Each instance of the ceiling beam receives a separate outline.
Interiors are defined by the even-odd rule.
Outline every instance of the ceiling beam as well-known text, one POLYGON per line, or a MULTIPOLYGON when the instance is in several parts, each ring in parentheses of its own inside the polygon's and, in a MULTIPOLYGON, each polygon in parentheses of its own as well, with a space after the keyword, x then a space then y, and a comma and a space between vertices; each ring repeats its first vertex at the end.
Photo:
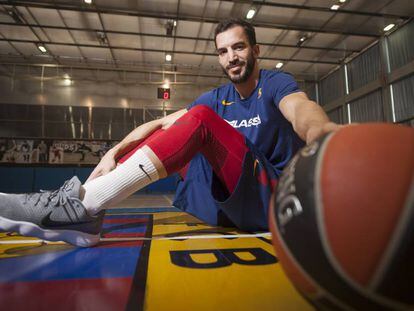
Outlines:
MULTIPOLYGON (((212 56, 217 57, 216 53, 197 52, 174 50, 174 51, 162 49, 135 48, 129 47, 125 47, 115 46, 111 45, 110 48, 114 50, 124 50, 135 51, 163 53, 180 54, 195 55, 204 56, 212 56)), ((47 45, 72 46, 77 47, 100 48, 104 48, 109 49, 109 46, 96 45, 92 44, 67 43, 47 41, 41 41, 18 39, 6 39, 0 38, 0 41, 11 42, 27 43, 31 43, 36 45, 40 43, 47 45)), ((342 61, 328 61, 318 60, 318 61, 302 59, 294 58, 295 59, 285 58, 263 57, 259 57, 258 59, 263 60, 285 61, 294 62, 300 62, 316 64, 324 64, 339 65, 342 61)))
MULTIPOLYGON (((21 6, 25 7, 44 8, 48 9, 65 10, 81 12, 96 13, 117 15, 126 16, 144 17, 162 19, 169 19, 181 21, 207 22, 216 24, 220 22, 222 19, 211 17, 194 16, 186 15, 181 15, 177 18, 176 14, 169 13, 139 12, 123 8, 105 7, 100 5, 99 9, 93 6, 84 6, 81 2, 67 3, 51 3, 44 0, 33 1, 21 0, 6 1, 2 0, 0 3, 5 5, 13 3, 12 4, 17 7, 21 6)), ((373 37, 377 38, 380 37, 380 33, 372 33, 336 30, 334 29, 322 29, 310 27, 304 27, 270 23, 261 23, 256 21, 251 23, 256 27, 296 31, 305 32, 335 34, 354 36, 373 37)))
MULTIPOLYGON (((93 70, 106 71, 113 71, 139 73, 145 73, 165 75, 176 75, 200 77, 211 78, 226 78, 224 74, 220 73, 220 74, 205 73, 180 71, 162 70, 154 70, 138 68, 135 68, 131 66, 125 67, 118 66, 120 67, 98 66, 92 68, 87 64, 60 64, 50 63, 16 62, 0 61, 0 65, 9 66, 20 66, 24 67, 28 66, 37 67, 58 68, 63 69, 93 70)), ((300 79, 300 78, 295 80, 301 82, 317 82, 312 79, 300 79)), ((297 74, 291 73, 295 75, 297 74)), ((298 75, 301 73, 297 73, 298 75)))
POLYGON ((387 13, 373 12, 359 11, 343 9, 341 8, 337 10, 331 10, 330 7, 310 6, 304 5, 300 5, 288 3, 272 2, 265 2, 261 0, 252 0, 248 2, 241 0, 222 0, 220 1, 228 2, 250 4, 253 6, 272 7, 292 9, 311 11, 330 13, 342 14, 351 15, 355 15, 371 17, 386 18, 398 20, 399 19, 405 20, 409 20, 412 16, 404 15, 389 14, 387 13))
MULTIPOLYGON (((44 29, 53 29, 71 31, 98 32, 103 32, 107 34, 127 35, 136 36, 153 37, 175 39, 195 40, 214 42, 214 38, 199 37, 183 36, 175 35, 171 36, 160 34, 156 34, 137 32, 125 31, 107 30, 88 28, 73 27, 61 26, 45 25, 27 24, 18 24, 10 22, 1 22, 0 20, 0 25, 23 27, 41 28, 44 29)), ((338 48, 334 48, 318 46, 314 46, 300 45, 300 49, 318 50, 340 52, 344 52, 353 53, 360 52, 359 50, 351 49, 338 48)), ((281 44, 258 42, 259 46, 279 47, 294 48, 298 48, 298 45, 286 44, 281 44)))
POLYGON ((225 78, 225 74, 211 74, 207 73, 187 72, 183 71, 161 70, 154 70, 138 68, 134 68, 130 66, 126 67, 115 67, 117 68, 106 66, 97 66, 93 68, 89 66, 80 64, 64 64, 46 63, 16 62, 0 61, 0 65, 11 66, 19 66, 24 67, 28 66, 35 67, 56 68, 65 69, 91 70, 106 71, 111 71, 139 73, 147 73, 154 74, 167 75, 198 76, 208 78, 225 78))

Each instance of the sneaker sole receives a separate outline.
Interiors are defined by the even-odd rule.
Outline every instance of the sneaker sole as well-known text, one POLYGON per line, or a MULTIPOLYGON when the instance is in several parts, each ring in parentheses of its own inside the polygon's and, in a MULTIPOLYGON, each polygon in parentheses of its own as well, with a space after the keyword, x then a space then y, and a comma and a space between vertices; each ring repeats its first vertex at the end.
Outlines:
POLYGON ((30 222, 14 221, 0 216, 0 228, 6 231, 11 231, 16 232, 24 236, 37 237, 44 240, 53 241, 63 241, 81 247, 88 247, 96 245, 100 239, 100 234, 96 235, 84 233, 79 231, 69 230, 54 230, 44 229, 30 222))

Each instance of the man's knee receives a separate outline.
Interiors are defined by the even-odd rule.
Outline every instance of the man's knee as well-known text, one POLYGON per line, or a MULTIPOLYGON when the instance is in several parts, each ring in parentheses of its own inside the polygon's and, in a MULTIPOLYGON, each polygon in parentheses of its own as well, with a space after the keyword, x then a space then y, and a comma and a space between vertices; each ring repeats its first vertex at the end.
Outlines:
POLYGON ((202 121, 205 120, 217 119, 221 119, 219 115, 212 109, 209 107, 205 105, 197 105, 189 110, 188 113, 200 120, 202 121))

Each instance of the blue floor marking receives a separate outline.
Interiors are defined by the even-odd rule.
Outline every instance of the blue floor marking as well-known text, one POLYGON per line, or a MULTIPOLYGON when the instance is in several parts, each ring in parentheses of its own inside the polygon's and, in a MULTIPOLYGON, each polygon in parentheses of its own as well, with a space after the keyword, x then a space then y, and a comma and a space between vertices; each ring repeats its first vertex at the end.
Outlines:
POLYGON ((30 281, 93 278, 132 277, 136 268, 137 260, 141 252, 141 246, 134 247, 105 247, 77 248, 63 251, 49 252, 38 255, 30 255, 18 257, 2 259, 0 261, 0 282, 30 281))

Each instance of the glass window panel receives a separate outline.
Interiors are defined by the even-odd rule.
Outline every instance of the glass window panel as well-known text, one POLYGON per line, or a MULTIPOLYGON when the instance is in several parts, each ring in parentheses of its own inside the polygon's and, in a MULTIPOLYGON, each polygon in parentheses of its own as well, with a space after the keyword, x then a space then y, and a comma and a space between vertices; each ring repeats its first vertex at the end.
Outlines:
POLYGON ((143 111, 145 110, 141 109, 134 109, 134 113, 133 111, 134 117, 134 123, 136 127, 144 123, 143 116, 143 111))
POLYGON ((70 121, 69 111, 68 107, 64 106, 45 106, 45 120, 50 121, 70 121))
POLYGON ((92 114, 93 118, 93 122, 98 123, 104 123, 117 122, 121 123, 124 122, 124 109, 122 108, 108 108, 94 107, 93 110, 92 114))
POLYGON ((94 123, 110 123, 112 118, 112 108, 107 108, 93 107, 92 110, 92 118, 94 123))
POLYGON ((157 119, 161 118, 165 115, 164 114, 163 110, 159 109, 147 109, 146 108, 145 113, 146 122, 157 119))
POLYGON ((126 119, 125 118, 126 123, 131 123, 136 125, 137 126, 143 123, 143 110, 141 109, 126 109, 126 111, 125 115, 126 119))
POLYGON ((91 138, 96 139, 110 139, 109 131, 110 123, 92 123, 91 126, 91 138))
POLYGON ((5 137, 42 137, 42 126, 41 122, 37 121, 2 121, 0 124, 0 136, 5 137))
POLYGON ((133 124, 135 123, 126 123, 125 126, 125 136, 129 133, 137 127, 133 124))
POLYGON ((72 122, 45 122, 45 136, 49 138, 88 138, 88 128, 87 124, 76 122, 70 123, 72 122))
POLYGON ((121 139, 125 137, 127 133, 125 131, 125 127, 123 123, 111 123, 111 139, 115 139, 117 140, 121 139))
POLYGON ((134 123, 134 110, 136 109, 126 109, 125 112, 125 122, 130 123, 134 123))
POLYGON ((45 106, 45 121, 52 121, 73 122, 88 122, 88 107, 62 106, 45 106))
POLYGON ((74 121, 77 122, 88 123, 89 121, 89 108, 87 107, 82 107, 72 106, 72 110, 74 121))
POLYGON ((42 120, 42 106, 32 105, 9 104, 0 104, 0 119, 5 120, 42 120))
POLYGON ((124 118, 124 109, 122 108, 113 108, 112 111, 112 115, 111 122, 118 122, 123 123, 125 121, 124 118))

